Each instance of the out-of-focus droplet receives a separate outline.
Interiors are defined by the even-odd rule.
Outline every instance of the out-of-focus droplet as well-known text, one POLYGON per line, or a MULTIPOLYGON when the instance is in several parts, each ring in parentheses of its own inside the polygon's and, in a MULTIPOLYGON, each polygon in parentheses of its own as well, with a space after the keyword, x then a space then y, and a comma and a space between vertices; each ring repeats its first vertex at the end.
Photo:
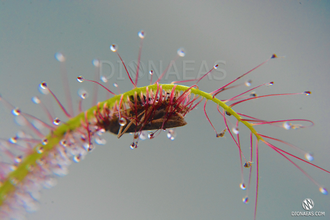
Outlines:
POLYGON ((127 120, 126 119, 122 117, 122 118, 119 119, 119 125, 121 126, 125 126, 127 124, 127 120))
POLYGON ((240 187, 242 190, 246 190, 246 187, 244 183, 242 183, 241 182, 240 187))
POLYGON ((283 128, 287 130, 290 130, 292 128, 292 124, 289 122, 284 122, 283 124, 283 128))
POLYGON ((314 158, 312 153, 307 153, 306 152, 305 157, 308 161, 313 161, 314 159, 314 158))
POLYGON ((21 110, 18 108, 16 108, 12 110, 12 114, 16 116, 17 116, 21 114, 21 110))
POLYGON ((31 98, 33 99, 32 100, 35 104, 39 104, 41 102, 39 98, 35 96, 31 98))
POLYGON ((249 201, 248 197, 247 196, 242 198, 243 203, 247 204, 249 201))
POLYGON ((116 52, 118 50, 118 46, 116 44, 112 44, 110 47, 110 49, 112 52, 116 52))
POLYGON ((77 81, 81 83, 84 81, 83 75, 82 77, 81 75, 77 77, 77 81))
POLYGON ((64 62, 65 60, 65 58, 63 54, 59 52, 57 53, 55 53, 55 59, 59 61, 60 62, 64 62))
POLYGON ((327 189, 323 187, 320 187, 319 190, 322 194, 327 195, 328 193, 327 189))
POLYGON ((238 133, 239 135, 239 129, 237 127, 233 127, 235 128, 232 128, 232 132, 237 135, 238 133))
POLYGON ((245 86, 250 87, 252 83, 252 80, 248 80, 245 82, 245 86))
POLYGON ((177 54, 181 57, 184 57, 185 56, 185 52, 184 48, 180 48, 177 50, 177 54))
POLYGON ((172 141, 176 138, 177 134, 174 129, 168 129, 167 136, 171 141, 172 139, 172 141))
POLYGON ((53 124, 57 126, 60 124, 60 119, 56 117, 57 118, 54 118, 53 124))
POLYGON ((145 34, 143 30, 139 31, 138 34, 139 38, 143 39, 145 36, 145 34))
POLYGON ((100 61, 98 59, 94 59, 93 58, 92 63, 95 67, 99 67, 100 65, 100 61))

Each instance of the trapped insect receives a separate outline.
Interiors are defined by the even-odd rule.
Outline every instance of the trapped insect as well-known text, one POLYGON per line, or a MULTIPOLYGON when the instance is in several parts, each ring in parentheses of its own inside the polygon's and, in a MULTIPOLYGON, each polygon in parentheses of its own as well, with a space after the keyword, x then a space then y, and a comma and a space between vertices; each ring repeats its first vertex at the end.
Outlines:
MULTIPOLYGON (((317 186, 320 192, 326 195, 328 191, 295 163, 292 159, 308 164, 330 174, 330 172, 312 163, 313 157, 310 153, 304 152, 288 142, 258 132, 258 127, 264 125, 273 125, 288 130, 302 129, 313 125, 312 121, 304 119, 293 119, 268 121, 234 111, 234 106, 254 100, 278 96, 299 95, 310 95, 310 92, 258 95, 252 92, 261 87, 274 85, 270 82, 255 86, 233 97, 221 100, 216 97, 224 91, 241 86, 251 87, 251 82, 239 83, 240 79, 278 56, 274 54, 268 59, 249 71, 239 76, 230 82, 211 92, 205 92, 199 89, 198 84, 205 77, 218 68, 217 64, 201 77, 193 80, 176 81, 169 84, 161 84, 160 80, 166 75, 169 65, 157 80, 153 80, 153 71, 150 70, 151 79, 149 85, 142 87, 137 86, 139 76, 142 44, 145 34, 141 30, 138 35, 141 40, 135 77, 130 75, 124 62, 118 51, 118 47, 114 44, 110 46, 110 50, 118 55, 133 87, 130 91, 117 94, 111 90, 103 78, 104 83, 78 76, 77 81, 81 83, 85 81, 92 83, 97 87, 101 87, 113 97, 102 102, 96 103, 96 94, 93 96, 92 107, 83 111, 82 102, 87 98, 87 92, 81 91, 77 115, 72 105, 68 83, 64 80, 67 99, 67 107, 65 107, 51 90, 52 83, 40 82, 40 91, 53 97, 67 118, 59 118, 50 111, 40 98, 34 96, 33 101, 41 106, 48 118, 47 122, 43 121, 32 115, 24 112, 14 106, 1 96, 1 101, 12 110, 13 115, 25 126, 29 129, 31 133, 25 133, 21 132, 7 140, 3 139, 1 143, 1 153, 6 156, 10 163, 6 161, 1 162, 0 181, 1 181, 0 192, 1 219, 11 219, 22 218, 26 211, 31 212, 35 211, 37 206, 36 196, 42 188, 51 188, 54 184, 54 175, 63 176, 67 174, 68 167, 72 161, 77 162, 81 161, 87 154, 95 149, 95 144, 105 144, 105 140, 101 136, 108 132, 114 134, 119 138, 128 133, 133 134, 133 140, 129 145, 132 150, 139 147, 139 140, 148 138, 153 139, 160 135, 161 131, 166 130, 168 139, 174 140, 176 135, 175 127, 190 126, 184 117, 198 106, 202 106, 206 119, 214 131, 214 138, 232 138, 237 147, 239 153, 241 172, 241 180, 238 184, 242 190, 246 190, 246 194, 241 200, 247 204, 250 200, 249 193, 252 171, 256 170, 256 177, 255 181, 256 193, 252 198, 254 199, 254 219, 256 218, 257 210, 259 179, 259 147, 261 142, 275 151, 295 166, 317 186), (211 102, 215 103, 219 116, 224 122, 222 130, 217 130, 206 111, 206 106, 211 102), (243 126, 250 130, 250 155, 246 156, 242 154, 241 130, 243 126), (279 142, 303 153, 306 159, 301 158, 275 146, 272 142, 279 142), (244 168, 247 168, 249 175, 248 181, 244 179, 244 168), (48 129, 48 135, 44 134, 44 129, 48 129), (190 86, 180 85, 189 82, 190 86)), ((65 62, 64 55, 56 52, 55 57, 63 66, 65 62)), ((179 49, 176 59, 185 55, 184 49, 179 49)), ((98 70, 101 64, 95 59, 94 64, 98 70)))

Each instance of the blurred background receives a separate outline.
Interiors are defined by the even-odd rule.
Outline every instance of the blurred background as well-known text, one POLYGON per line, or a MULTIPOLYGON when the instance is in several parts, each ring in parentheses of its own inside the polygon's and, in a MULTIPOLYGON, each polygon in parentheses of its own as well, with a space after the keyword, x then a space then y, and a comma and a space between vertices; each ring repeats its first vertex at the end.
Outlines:
MULTIPOLYGON (((274 86, 257 89, 257 94, 284 93, 312 91, 312 96, 293 96, 275 97, 251 101, 237 106, 235 110, 258 118, 270 120, 293 118, 305 118, 315 121, 315 127, 295 131, 266 126, 256 127, 260 132, 289 142, 308 152, 314 152, 315 164, 329 170, 329 106, 330 32, 329 28, 330 4, 326 1, 218 1, 136 1, 74 1, 69 3, 60 1, 0 1, 0 93, 8 100, 23 111, 40 116, 43 120, 47 120, 41 108, 31 102, 31 97, 39 95, 38 84, 44 80, 66 106, 66 100, 60 75, 60 64, 54 57, 55 52, 62 52, 65 56, 73 103, 76 108, 79 98, 76 91, 82 87, 89 91, 90 97, 84 105, 85 109, 91 106, 92 85, 88 83, 79 84, 75 79, 79 74, 92 79, 94 71, 92 60, 96 58, 107 63, 102 70, 112 83, 117 82, 121 91, 128 91, 132 87, 116 55, 108 49, 111 44, 116 43, 125 62, 132 67, 137 59, 139 44, 138 32, 142 29, 146 32, 142 53, 142 69, 138 86, 149 84, 148 72, 151 66, 158 75, 176 55, 176 49, 185 47, 186 56, 178 60, 162 83, 199 77, 219 61, 220 68, 198 84, 203 91, 213 91, 269 58, 273 52, 287 58, 272 60, 241 81, 252 79, 253 86, 274 80, 274 86)), ((187 125, 176 130, 177 138, 171 142, 164 131, 154 140, 140 141, 138 149, 132 151, 129 147, 134 137, 126 135, 119 139, 111 134, 104 134, 108 144, 98 147, 80 163, 71 165, 68 177, 58 178, 58 185, 50 190, 43 190, 38 212, 27 215, 30 220, 87 219, 253 219, 255 196, 255 174, 253 174, 249 205, 241 202, 246 193, 240 189, 240 168, 237 148, 227 132, 224 138, 216 138, 213 130, 204 116, 203 107, 200 106, 186 117, 187 125)), ((289 162, 265 145, 260 144, 260 175, 257 219, 291 219, 291 211, 302 211, 301 202, 306 198, 314 199, 315 206, 313 211, 326 211, 326 216, 317 219, 328 219, 330 214, 330 197, 322 195, 314 184, 289 162)), ((20 127, 15 124, 9 110, 2 105, 0 111, 2 139, 12 137, 20 127)), ((317 181, 330 189, 330 175, 298 161, 301 166, 317 181)), ((226 128, 214 104, 207 105, 207 111, 218 132, 226 128)), ((242 128, 241 133, 243 151, 248 156, 248 131, 242 128)), ((222 93, 219 98, 226 99, 247 90, 243 87, 222 93)), ((99 102, 105 99, 105 92, 100 89, 99 102)), ((56 113, 61 116, 59 108, 52 102, 56 113)), ((275 143, 286 151, 288 147, 275 143)), ((245 179, 249 175, 246 168, 245 179)))

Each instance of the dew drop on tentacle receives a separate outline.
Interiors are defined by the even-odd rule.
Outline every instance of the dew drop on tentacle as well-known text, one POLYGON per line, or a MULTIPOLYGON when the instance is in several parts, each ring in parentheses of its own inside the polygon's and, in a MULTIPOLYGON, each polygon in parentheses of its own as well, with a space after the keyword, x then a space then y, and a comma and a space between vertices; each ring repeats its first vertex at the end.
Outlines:
POLYGON ((102 138, 98 137, 97 136, 94 140, 95 143, 99 145, 105 145, 106 144, 106 140, 102 138))
POLYGON ((237 127, 233 127, 235 128, 232 128, 232 132, 237 135, 238 133, 239 135, 239 129, 237 127))
POLYGON ((310 91, 305 91, 304 94, 308 96, 312 94, 311 93, 310 91))
POLYGON ((284 122, 283 124, 283 128, 287 130, 290 130, 292 128, 292 124, 289 122, 284 122))
POLYGON ((54 117, 53 124, 57 126, 60 124, 60 119, 56 117, 55 119, 54 117))
POLYGON ((240 187, 242 190, 246 190, 246 187, 244 183, 242 183, 241 182, 240 187))
POLYGON ((38 104, 41 102, 39 98, 35 96, 33 97, 32 98, 33 103, 38 104))
POLYGON ((320 187, 319 190, 322 194, 327 195, 328 195, 328 192, 326 188, 322 187, 320 187))
POLYGON ((18 137, 16 136, 12 137, 9 139, 9 142, 14 144, 18 142, 17 141, 18 137))
POLYGON ((151 75, 153 75, 154 71, 152 70, 150 70, 149 73, 151 75))
POLYGON ((42 144, 45 145, 49 144, 48 143, 48 138, 47 140, 46 138, 42 140, 42 144))
POLYGON ((16 108, 12 110, 12 114, 16 116, 17 116, 21 114, 21 110, 18 108, 16 108))
POLYGON ((64 146, 62 147, 67 147, 67 141, 64 139, 63 139, 60 141, 60 145, 64 146))
POLYGON ((55 53, 55 59, 59 61, 60 62, 64 62, 65 60, 65 58, 63 54, 59 52, 57 53, 55 53))
POLYGON ((313 161, 314 159, 314 158, 312 153, 307 153, 306 152, 305 157, 308 161, 313 161))
POLYGON ((252 80, 248 80, 245 82, 245 86, 250 87, 252 83, 252 80))
POLYGON ((81 161, 82 155, 80 154, 76 155, 72 158, 73 161, 77 163, 81 161))
POLYGON ((36 151, 40 154, 44 152, 44 150, 43 146, 37 146, 36 151))
POLYGON ((109 82, 108 81, 108 80, 103 74, 100 78, 101 81, 105 83, 109 82))
POLYGON ((145 34, 143 30, 139 31, 138 34, 139 38, 143 39, 145 36, 145 34))
POLYGON ((184 48, 180 48, 177 50, 177 54, 181 57, 184 57, 185 56, 185 52, 184 48))
POLYGON ((168 139, 172 140, 172 141, 176 138, 177 134, 174 129, 168 129, 167 134, 168 139))
POLYGON ((110 47, 110 49, 112 52, 116 52, 118 50, 118 46, 116 44, 112 44, 110 47))
POLYGON ((130 149, 132 149, 132 150, 137 148, 138 147, 137 142, 132 142, 131 146, 130 144, 130 149))
POLYGON ((79 97, 84 100, 85 99, 88 97, 88 92, 87 91, 83 89, 79 89, 78 92, 79 97))
POLYGON ((95 67, 99 67, 100 65, 100 61, 98 59, 94 59, 93 58, 92 63, 95 67))
POLYGON ((151 139, 155 138, 154 137, 154 133, 153 132, 149 132, 148 134, 148 138, 151 139))
POLYGON ((23 156, 21 155, 16 157, 15 158, 14 160, 16 164, 20 163, 22 160, 23 156))
POLYGON ((216 63, 213 67, 214 69, 218 69, 219 65, 217 64, 216 63))
POLYGON ((117 83, 113 83, 113 86, 117 88, 118 88, 118 84, 117 83))
POLYGON ((242 202, 246 204, 249 202, 249 198, 247 196, 242 198, 242 202))
POLYGON ((45 95, 49 93, 49 91, 47 87, 47 83, 44 81, 40 83, 39 87, 39 91, 40 93, 45 95))
POLYGON ((148 132, 144 130, 145 131, 141 131, 139 137, 140 140, 146 140, 148 137, 148 132))
POLYGON ((83 75, 82 77, 81 75, 77 77, 77 81, 81 83, 84 81, 83 75))
POLYGON ((118 122, 120 126, 125 126, 127 124, 127 120, 126 119, 122 117, 122 118, 119 119, 118 122))

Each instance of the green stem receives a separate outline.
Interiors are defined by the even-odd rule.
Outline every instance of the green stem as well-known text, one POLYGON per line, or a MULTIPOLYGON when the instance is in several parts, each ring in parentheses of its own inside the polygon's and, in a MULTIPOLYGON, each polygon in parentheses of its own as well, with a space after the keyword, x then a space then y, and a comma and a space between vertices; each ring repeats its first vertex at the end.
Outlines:
MULTIPOLYGON (((15 185, 23 181, 26 176, 28 175, 31 168, 36 166, 37 160, 48 155, 49 152, 54 149, 55 146, 58 145, 67 131, 72 131, 82 126, 81 125, 82 121, 85 121, 85 112, 82 112, 75 117, 66 122, 61 125, 55 130, 49 134, 46 138, 49 142, 45 145, 39 144, 35 146, 32 153, 26 156, 20 164, 18 164, 17 168, 9 174, 7 178, 0 187, 0 207, 4 201, 9 194, 15 190, 15 185), (39 154, 38 149, 43 146, 43 151, 39 154)), ((175 85, 175 91, 186 91, 190 88, 191 93, 198 95, 204 98, 214 102, 242 123, 255 135, 258 140, 264 140, 258 134, 251 124, 246 121, 242 121, 240 116, 231 108, 223 102, 208 93, 195 88, 191 88, 187 86, 180 85, 166 84, 159 84, 163 90, 171 91, 175 85)), ((136 91, 139 95, 142 91, 142 93, 146 93, 146 89, 157 91, 157 84, 147 86, 138 88, 134 88, 134 89, 119 95, 117 95, 99 104, 101 110, 105 104, 110 108, 120 101, 122 95, 124 96, 122 100, 127 100, 127 96, 133 96, 136 91)), ((86 111, 88 119, 92 118, 97 107, 98 106, 94 106, 86 111)))

